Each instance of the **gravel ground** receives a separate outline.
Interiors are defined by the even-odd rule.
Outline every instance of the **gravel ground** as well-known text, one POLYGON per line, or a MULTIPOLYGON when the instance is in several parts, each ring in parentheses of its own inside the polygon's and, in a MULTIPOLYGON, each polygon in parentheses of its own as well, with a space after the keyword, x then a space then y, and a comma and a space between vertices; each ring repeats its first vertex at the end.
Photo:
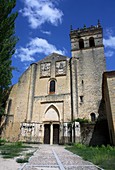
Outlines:
POLYGON ((52 146, 48 145, 40 145, 39 148, 30 159, 28 163, 19 170, 98 170, 102 168, 97 167, 91 163, 87 161, 85 161, 80 157, 66 150, 65 150, 63 146, 53 145, 52 146))
POLYGON ((48 145, 33 145, 33 150, 35 147, 39 147, 38 148, 32 157, 30 157, 29 162, 30 163, 20 164, 16 162, 16 158, 14 159, 2 159, 4 158, 0 157, 0 170, 99 170, 99 169, 101 170, 101 168, 97 167, 91 163, 87 161, 85 161, 80 157, 66 150, 65 150, 63 146, 53 145, 52 146, 48 145))
POLYGON ((21 168, 22 165, 16 162, 16 159, 4 159, 0 157, 0 170, 19 170, 17 169, 21 168))

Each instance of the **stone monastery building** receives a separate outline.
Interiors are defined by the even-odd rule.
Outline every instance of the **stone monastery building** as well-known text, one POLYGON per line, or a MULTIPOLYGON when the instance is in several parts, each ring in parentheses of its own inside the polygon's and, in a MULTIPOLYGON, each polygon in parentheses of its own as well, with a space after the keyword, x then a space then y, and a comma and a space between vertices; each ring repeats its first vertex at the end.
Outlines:
MULTIPOLYGON (((98 21, 98 25, 87 28, 84 25, 84 28, 70 31, 71 51, 71 58, 54 53, 41 60, 36 63, 32 63, 29 68, 25 71, 19 79, 18 83, 13 86, 10 92, 6 109, 6 116, 3 121, 7 121, 1 136, 11 141, 21 141, 42 143, 49 144, 54 144, 74 142, 80 142, 97 145, 98 144, 108 143, 115 144, 115 139, 114 135, 115 129, 115 106, 111 112, 110 104, 107 108, 110 108, 106 114, 106 102, 103 100, 108 92, 102 92, 102 79, 106 84, 103 85, 104 91, 108 91, 107 86, 107 73, 102 76, 106 69, 105 62, 103 40, 103 36, 102 27, 98 21), (77 120, 84 120, 88 119, 89 123, 82 124, 77 120), (107 114, 111 114, 111 119, 107 119, 107 114), (104 93, 104 97, 101 95, 104 93)), ((111 79, 113 84, 115 72, 113 72, 111 79)), ((115 100, 115 93, 110 94, 114 94, 111 100, 115 100)), ((107 95, 109 100, 110 95, 107 95)))

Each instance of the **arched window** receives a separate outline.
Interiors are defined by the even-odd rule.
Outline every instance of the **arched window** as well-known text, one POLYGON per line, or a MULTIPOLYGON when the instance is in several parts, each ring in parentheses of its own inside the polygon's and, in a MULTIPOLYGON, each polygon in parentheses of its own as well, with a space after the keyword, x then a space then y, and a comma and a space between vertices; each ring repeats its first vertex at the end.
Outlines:
POLYGON ((51 80, 50 82, 50 86, 49 91, 51 93, 55 93, 55 80, 51 80))
POLYGON ((85 40, 81 39, 79 41, 79 48, 82 49, 84 48, 84 41, 85 40))
POLYGON ((91 47, 95 47, 95 42, 93 37, 90 37, 89 40, 89 46, 91 47))
POLYGON ((91 113, 90 115, 91 117, 91 121, 94 122, 95 122, 96 118, 96 117, 95 113, 91 113))

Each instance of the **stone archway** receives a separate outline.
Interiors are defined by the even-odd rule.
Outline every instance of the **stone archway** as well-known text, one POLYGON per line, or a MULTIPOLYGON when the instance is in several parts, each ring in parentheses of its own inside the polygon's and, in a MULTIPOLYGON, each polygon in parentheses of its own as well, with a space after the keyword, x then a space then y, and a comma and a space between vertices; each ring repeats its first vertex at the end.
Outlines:
POLYGON ((59 142, 59 126, 60 118, 59 113, 57 109, 54 105, 52 105, 46 110, 45 114, 44 129, 44 143, 47 144, 58 144, 59 142))
POLYGON ((52 105, 46 110, 45 115, 45 121, 58 121, 59 123, 59 118, 60 120, 58 109, 53 105, 52 105))

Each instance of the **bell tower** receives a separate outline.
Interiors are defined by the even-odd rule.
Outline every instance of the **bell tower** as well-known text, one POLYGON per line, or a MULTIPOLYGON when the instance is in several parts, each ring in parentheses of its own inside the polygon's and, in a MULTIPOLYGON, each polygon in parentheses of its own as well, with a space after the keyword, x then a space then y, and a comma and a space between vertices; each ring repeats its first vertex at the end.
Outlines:
POLYGON ((105 65, 104 49, 103 40, 103 30, 101 26, 99 20, 97 26, 91 26, 87 28, 85 24, 84 27, 80 29, 74 30, 71 28, 70 34, 71 46, 72 59, 71 60, 72 81, 73 109, 73 119, 77 118, 78 117, 83 118, 87 118, 91 120, 93 120, 97 118, 99 113, 99 109, 102 96, 102 75, 106 68, 105 65), (93 119, 92 117, 93 114, 93 119))

